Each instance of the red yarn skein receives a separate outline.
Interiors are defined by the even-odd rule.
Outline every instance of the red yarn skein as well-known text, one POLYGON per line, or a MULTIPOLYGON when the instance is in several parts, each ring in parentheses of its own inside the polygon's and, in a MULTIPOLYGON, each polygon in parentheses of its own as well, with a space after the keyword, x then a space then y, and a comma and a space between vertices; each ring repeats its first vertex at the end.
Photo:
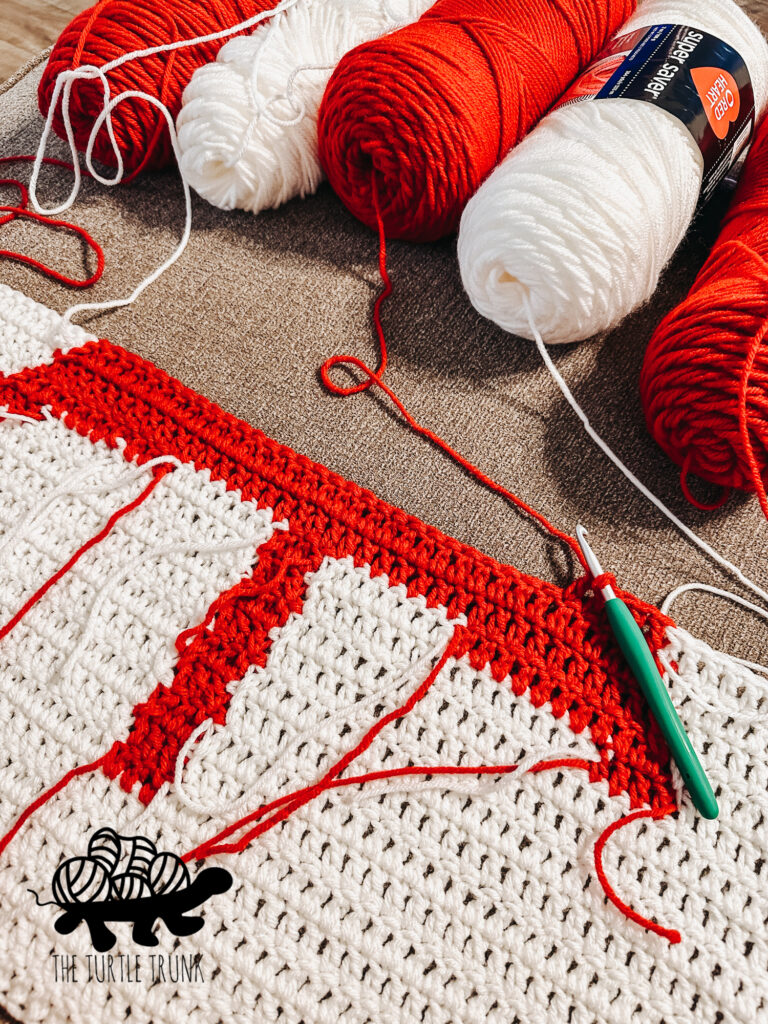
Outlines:
MULTIPOLYGON (((101 0, 94 6, 76 16, 62 34, 52 51, 39 86, 38 99, 42 115, 46 117, 58 74, 88 64, 100 67, 127 53, 205 35, 231 27, 275 6, 278 0, 101 0)), ((126 62, 107 74, 112 98, 127 90, 139 90, 160 98, 175 118, 180 110, 183 91, 197 68, 214 60, 225 39, 126 62)), ((144 169, 162 167, 171 160, 172 151, 164 117, 154 106, 136 99, 117 106, 112 116, 117 142, 126 171, 132 177, 144 169)), ((70 110, 77 148, 83 153, 94 124, 104 105, 101 81, 77 81, 72 91, 70 110)), ((116 159, 105 127, 100 130, 94 149, 94 157, 108 166, 116 166, 116 159)), ((57 110, 53 123, 54 130, 62 139, 66 137, 61 113, 57 110)))
POLYGON ((748 159, 739 186, 714 248, 684 302, 666 316, 649 342, 640 379, 640 393, 648 429, 663 449, 682 470, 681 478, 686 496, 701 508, 688 492, 686 479, 689 472, 724 488, 756 491, 767 518, 766 481, 768 477, 768 351, 765 340, 768 323, 768 121, 763 121, 748 159))
POLYGON ((377 224, 372 189, 377 187, 386 236, 426 242, 456 230, 464 205, 507 151, 519 142, 636 8, 635 0, 445 0, 439 0, 417 22, 351 50, 339 63, 328 84, 318 118, 320 160, 333 188, 352 213, 372 229, 377 224))

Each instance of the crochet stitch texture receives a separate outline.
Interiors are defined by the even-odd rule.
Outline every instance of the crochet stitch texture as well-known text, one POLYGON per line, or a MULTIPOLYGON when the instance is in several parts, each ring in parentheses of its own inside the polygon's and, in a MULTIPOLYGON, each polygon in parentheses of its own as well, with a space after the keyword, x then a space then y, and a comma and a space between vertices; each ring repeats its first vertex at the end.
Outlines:
MULTIPOLYGON (((676 774, 585 580, 563 589, 519 572, 445 536, 233 418, 138 357, 72 327, 54 354, 57 315, 0 285, 0 557, 0 627, 122 508, 131 506, 104 538, 84 551, 0 641, 0 708, 5 756, 0 764, 0 829, 5 834, 27 807, 71 770, 97 761, 33 813, 0 856, 0 1001, 24 1021, 124 1021, 155 1021, 426 1022, 758 1021, 768 1018, 768 897, 762 884, 768 808, 764 680, 682 631, 650 606, 625 595, 663 666, 675 700, 723 805, 720 822, 704 822, 678 793, 676 774), (26 887, 45 893, 58 863, 81 852, 98 827, 148 837, 159 849, 188 854, 264 804, 284 800, 315 783, 377 724, 408 702, 448 649, 450 655, 421 701, 378 731, 341 777, 415 766, 521 765, 507 776, 398 776, 325 790, 237 852, 211 854, 204 862, 232 872, 234 887, 205 905, 202 930, 179 939, 158 928, 159 950, 202 954, 203 983, 54 982, 50 953, 91 953, 85 928, 59 936, 50 907, 38 906, 26 887), (630 811, 675 816, 630 822, 611 837, 603 853, 605 870, 623 900, 683 935, 677 946, 625 919, 605 898, 594 871, 594 844, 601 831, 630 811), (533 774, 524 769, 555 759, 574 763, 533 774)), ((120 953, 136 952, 128 930, 117 927, 120 953)))

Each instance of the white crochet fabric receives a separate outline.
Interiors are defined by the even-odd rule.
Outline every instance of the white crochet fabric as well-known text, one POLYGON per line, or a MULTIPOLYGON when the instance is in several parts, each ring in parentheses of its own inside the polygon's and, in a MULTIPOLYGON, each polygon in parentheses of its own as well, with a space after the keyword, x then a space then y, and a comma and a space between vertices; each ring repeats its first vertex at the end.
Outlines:
MULTIPOLYGON (((427 695, 401 722, 387 726, 355 764, 353 775, 401 765, 522 764, 506 777, 393 778, 325 793, 236 855, 216 855, 208 861, 233 873, 233 887, 204 904, 202 931, 177 939, 159 923, 155 949, 135 945, 128 925, 117 923, 114 956, 141 957, 141 977, 88 980, 88 955, 95 956, 84 923, 67 936, 54 931, 57 908, 36 905, 29 886, 50 900, 50 879, 63 858, 84 853, 89 835, 107 825, 181 854, 268 799, 312 782, 377 720, 413 692, 444 649, 457 619, 351 560, 327 558, 308 577, 304 605, 273 633, 267 662, 234 681, 225 723, 205 723, 187 744, 174 776, 147 805, 100 772, 80 776, 36 812, 0 857, 0 1003, 26 1024, 181 1024, 300 1024, 476 1024, 593 1024, 683 1024, 757 1024, 768 1019, 766 842, 768 838, 768 683, 675 626, 662 653, 673 698, 719 797, 720 820, 703 822, 683 792, 678 817, 632 822, 609 839, 604 869, 624 902, 683 934, 676 946, 628 921, 606 900, 594 872, 593 847, 603 829, 630 810, 629 799, 569 768, 526 774, 525 765, 563 755, 595 759, 594 743, 551 712, 461 659, 450 660, 427 695), (199 954, 201 978, 152 980, 150 957, 199 954), (77 980, 56 980, 52 954, 77 955, 77 980)), ((162 479, 150 496, 47 593, 0 645, 0 833, 65 770, 92 760, 128 732, 133 706, 172 680, 178 632, 201 621, 208 605, 247 572, 257 548, 275 536, 279 518, 186 464, 162 479)), ((120 487, 108 485, 132 471, 118 448, 94 442, 53 418, 0 421, 0 625, 109 515, 143 490, 150 472, 120 487)), ((41 308, 6 290, 0 293, 2 360, 40 362, 41 308)))
POLYGON ((33 303, 25 296, 0 282, 0 372, 7 374, 16 373, 24 367, 48 363, 52 360, 54 346, 64 351, 93 339, 93 335, 68 321, 64 322, 57 313, 38 303, 33 303))

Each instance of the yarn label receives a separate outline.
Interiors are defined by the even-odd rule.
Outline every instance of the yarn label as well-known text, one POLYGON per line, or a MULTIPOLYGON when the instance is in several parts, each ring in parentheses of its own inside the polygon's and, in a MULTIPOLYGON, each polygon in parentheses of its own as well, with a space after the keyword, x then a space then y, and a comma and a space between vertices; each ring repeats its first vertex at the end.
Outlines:
POLYGON ((678 25, 654 25, 615 37, 597 59, 575 82, 555 108, 591 100, 618 98, 644 101, 661 108, 682 122, 689 131, 701 151, 704 162, 701 201, 706 202, 749 144, 755 125, 754 91, 746 63, 738 52, 715 36, 691 27, 678 25))

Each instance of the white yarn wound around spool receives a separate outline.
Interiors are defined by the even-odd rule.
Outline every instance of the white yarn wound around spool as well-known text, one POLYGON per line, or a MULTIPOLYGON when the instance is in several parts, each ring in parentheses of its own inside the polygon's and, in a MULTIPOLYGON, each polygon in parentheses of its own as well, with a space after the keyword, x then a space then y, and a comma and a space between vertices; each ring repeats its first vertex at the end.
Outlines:
POLYGON ((281 205, 289 199, 314 193, 323 178, 317 147, 317 115, 328 79, 343 55, 356 46, 416 20, 435 0, 301 0, 294 6, 251 34, 231 40, 220 50, 216 61, 197 69, 184 93, 182 109, 177 120, 182 174, 202 197, 221 209, 246 209, 255 213, 281 205))
MULTIPOLYGON (((476 310, 509 332, 531 339, 526 297, 534 320, 546 343, 574 342, 611 328, 653 295, 662 271, 686 233, 696 211, 703 175, 703 156, 687 128, 672 115, 642 100, 603 99, 555 109, 494 171, 465 208, 460 227, 458 253, 463 284, 476 310)), ((681 24, 712 34, 740 52, 752 77, 758 114, 763 112, 768 98, 768 46, 759 30, 733 0, 646 0, 620 34, 656 24, 681 24)))

